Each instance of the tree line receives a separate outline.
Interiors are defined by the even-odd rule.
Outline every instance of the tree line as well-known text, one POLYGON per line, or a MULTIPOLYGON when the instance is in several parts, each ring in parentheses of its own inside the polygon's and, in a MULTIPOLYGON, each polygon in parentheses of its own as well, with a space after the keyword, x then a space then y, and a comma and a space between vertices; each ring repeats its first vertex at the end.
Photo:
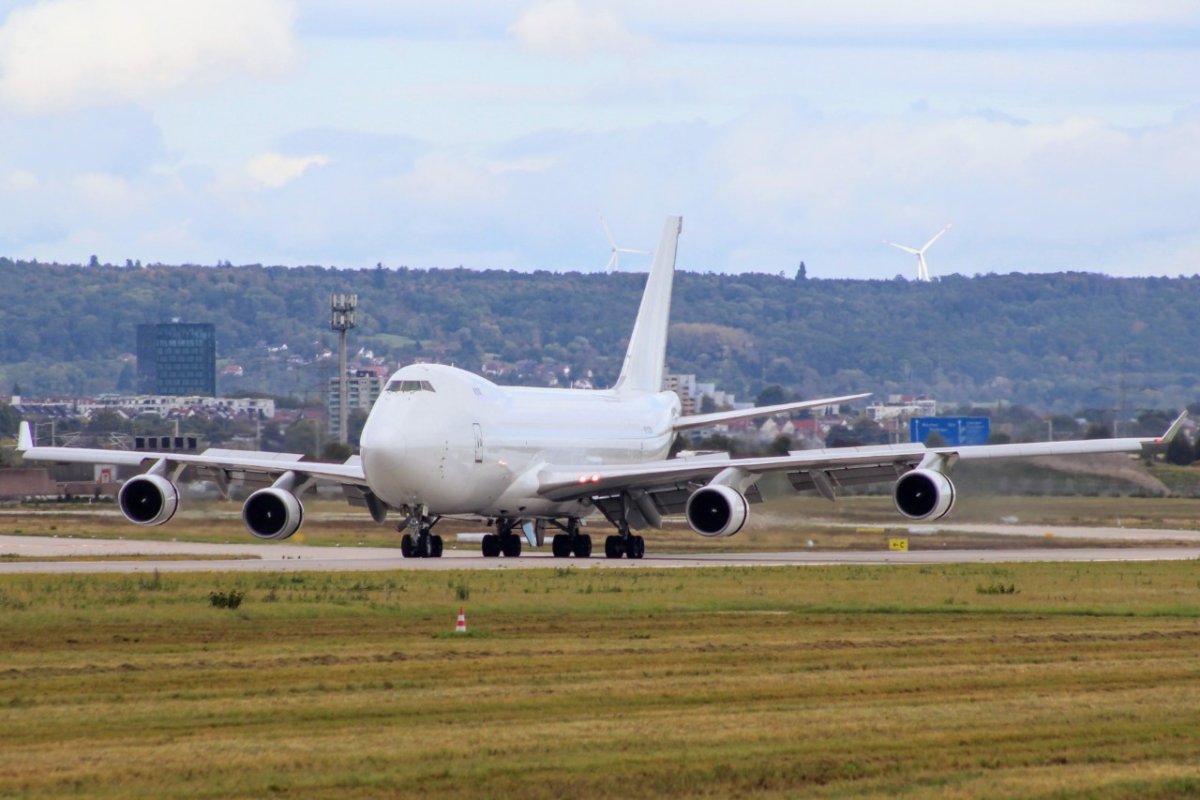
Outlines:
MULTIPOLYGON (((1194 346, 1200 278, 1115 278, 1087 273, 948 276, 930 284, 893 280, 814 280, 762 274, 731 275, 678 272, 667 360, 671 371, 692 373, 748 400, 770 385, 782 385, 790 397, 856 392, 926 394, 954 403, 1001 401, 1068 413, 1080 408, 1182 407, 1195 399, 1200 350, 1194 346)), ((438 360, 476 371, 488 365, 512 383, 543 383, 549 367, 604 387, 616 378, 644 282, 644 275, 504 270, 229 266, 129 266, 49 264, 0 258, 0 387, 19 381, 30 395, 91 394, 117 389, 140 322, 214 322, 220 361, 242 364, 244 376, 221 378, 221 392, 286 395, 314 390, 329 373, 297 366, 336 344, 328 325, 328 300, 332 292, 359 293, 359 326, 350 334, 351 352, 365 347, 395 366, 417 359, 438 360), (267 351, 285 344, 293 363, 267 351)))

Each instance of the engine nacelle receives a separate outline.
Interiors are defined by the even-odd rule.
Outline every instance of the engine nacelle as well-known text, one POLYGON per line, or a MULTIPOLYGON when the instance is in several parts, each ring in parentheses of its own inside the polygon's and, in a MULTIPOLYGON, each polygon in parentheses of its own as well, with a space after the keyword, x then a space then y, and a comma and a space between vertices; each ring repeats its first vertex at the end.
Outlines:
POLYGON ((936 520, 946 515, 953 507, 956 495, 954 485, 946 475, 937 471, 925 469, 916 469, 900 477, 896 482, 894 490, 894 500, 897 510, 906 517, 913 520, 936 520))
POLYGON ((128 520, 138 525, 149 526, 160 525, 170 520, 177 511, 179 500, 178 490, 171 481, 157 474, 145 474, 131 478, 124 482, 118 493, 118 504, 122 512, 128 520))
POLYGON ((242 514, 247 529, 256 537, 269 540, 284 540, 293 535, 299 528, 303 519, 303 508, 298 498, 291 492, 284 489, 271 487, 259 490, 250 495, 244 503, 242 514))
POLYGON ((721 485, 710 485, 694 491, 688 499, 684 513, 690 526, 696 533, 706 537, 716 538, 733 536, 741 530, 748 516, 748 503, 744 495, 729 486, 721 485))

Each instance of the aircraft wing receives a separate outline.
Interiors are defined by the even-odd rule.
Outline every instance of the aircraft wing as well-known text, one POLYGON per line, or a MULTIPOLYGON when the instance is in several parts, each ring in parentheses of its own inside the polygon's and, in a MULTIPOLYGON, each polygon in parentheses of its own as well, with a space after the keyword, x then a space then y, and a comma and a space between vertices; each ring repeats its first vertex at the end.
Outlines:
POLYGON ((588 497, 607 515, 629 505, 628 497, 650 513, 641 515, 648 521, 656 513, 660 515, 681 513, 691 492, 724 473, 745 488, 744 495, 753 503, 812 489, 832 501, 841 487, 893 481, 910 470, 931 462, 948 471, 959 460, 1032 457, 1036 456, 1142 452, 1144 448, 1169 442, 1179 430, 1186 415, 1181 415, 1162 437, 1085 440, 1023 444, 1008 444, 929 448, 921 443, 796 451, 780 456, 735 459, 725 455, 686 457, 639 464, 586 466, 572 468, 548 467, 539 474, 540 494, 558 502, 588 497))
POLYGON ((676 420, 673 428, 678 431, 710 426, 734 421, 761 417, 832 405, 838 405, 871 396, 869 392, 845 396, 793 402, 747 409, 683 416, 676 420))
POLYGON ((690 488, 708 482, 724 470, 737 469, 758 476, 777 474, 785 476, 797 491, 814 488, 812 474, 818 473, 834 476, 838 486, 892 479, 918 464, 930 450, 919 444, 902 444, 889 446, 836 448, 793 452, 785 456, 734 459, 726 455, 685 457, 641 464, 588 466, 573 469, 560 467, 548 468, 540 472, 540 494, 552 500, 570 500, 582 497, 596 497, 633 490, 652 492, 680 489, 690 493, 690 488))
POLYGON ((367 486, 359 457, 352 457, 342 464, 336 464, 302 461, 303 456, 299 454, 231 450, 211 448, 199 454, 164 451, 154 452, 65 447, 41 447, 34 445, 28 422, 21 422, 17 448, 24 460, 60 463, 87 463, 147 467, 163 461, 168 472, 179 472, 191 466, 198 478, 212 479, 222 489, 234 480, 253 485, 269 484, 289 470, 310 480, 323 481, 348 486, 367 486))

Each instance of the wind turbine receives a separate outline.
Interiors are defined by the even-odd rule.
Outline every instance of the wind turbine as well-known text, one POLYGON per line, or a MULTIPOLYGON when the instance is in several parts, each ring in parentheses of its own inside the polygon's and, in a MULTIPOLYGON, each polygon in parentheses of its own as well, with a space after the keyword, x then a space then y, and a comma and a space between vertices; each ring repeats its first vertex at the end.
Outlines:
POLYGON ((928 282, 931 280, 924 255, 931 245, 939 239, 946 231, 950 229, 951 224, 947 224, 922 247, 917 249, 886 240, 883 240, 885 244, 890 245, 910 254, 916 255, 918 263, 918 275, 917 280, 921 282, 928 282))
POLYGON ((625 248, 618 247, 606 222, 601 213, 600 220, 611 247, 611 255, 606 267, 606 271, 615 272, 619 267, 619 254, 623 253, 630 254, 650 254, 651 251, 625 248))

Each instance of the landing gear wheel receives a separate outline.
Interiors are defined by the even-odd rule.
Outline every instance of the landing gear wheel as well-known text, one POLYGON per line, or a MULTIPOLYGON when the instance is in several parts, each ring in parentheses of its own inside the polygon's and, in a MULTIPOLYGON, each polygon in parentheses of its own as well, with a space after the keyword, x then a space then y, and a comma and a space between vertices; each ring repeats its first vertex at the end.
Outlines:
POLYGON ((611 535, 605 539, 605 554, 608 559, 620 559, 625 553, 625 541, 621 536, 611 535))
POLYGON ((553 536, 552 543, 552 552, 554 557, 559 558, 563 558, 568 557, 571 553, 571 537, 567 534, 560 533, 553 536))
POLYGON ((592 541, 590 535, 584 534, 576 535, 572 550, 574 554, 577 558, 590 558, 592 551, 592 541))
POLYGON ((415 544, 411 534, 404 534, 401 539, 401 543, 400 547, 403 558, 411 558, 416 555, 415 548, 415 544))
POLYGON ((501 547, 505 557, 520 557, 522 549, 522 540, 519 536, 511 535, 501 538, 501 547))
POLYGON ((430 538, 430 557, 439 558, 442 556, 444 543, 442 537, 439 535, 432 535, 430 538))
POLYGON ((630 536, 626 542, 626 556, 631 559, 642 559, 645 552, 645 542, 643 536, 630 536))
POLYGON ((499 537, 493 534, 486 534, 483 538, 481 546, 483 556, 489 558, 494 558, 500 556, 500 541, 499 537))

